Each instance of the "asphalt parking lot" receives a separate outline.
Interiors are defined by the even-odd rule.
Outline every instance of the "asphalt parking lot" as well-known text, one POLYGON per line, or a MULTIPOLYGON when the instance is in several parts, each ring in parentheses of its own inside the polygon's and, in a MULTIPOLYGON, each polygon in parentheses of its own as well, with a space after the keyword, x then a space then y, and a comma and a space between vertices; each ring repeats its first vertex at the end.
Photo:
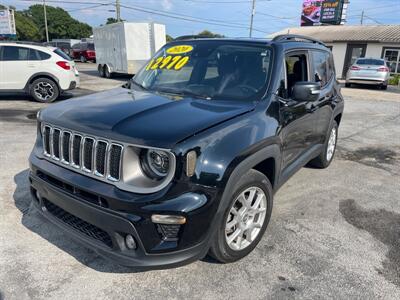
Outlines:
MULTIPOLYGON (((180 298, 203 299, 271 299, 304 298, 369 299, 373 298, 400 299, 400 91, 392 88, 387 91, 362 88, 344 89, 345 100, 345 112, 339 132, 338 149, 332 165, 323 171, 305 167, 280 189, 276 195, 271 222, 264 237, 255 251, 241 261, 226 265, 219 264, 208 258, 180 268, 158 271, 139 272, 110 263, 68 237, 41 217, 31 208, 28 180, 28 157, 34 142, 36 133, 35 118, 36 111, 45 105, 29 101, 26 96, 0 95, 0 167, 0 298, 11 299, 74 299, 114 298, 127 299, 176 299, 180 298)), ((98 78, 94 64, 79 64, 82 88, 64 96, 62 101, 68 98, 118 86, 129 78, 125 76, 110 80, 98 78)))

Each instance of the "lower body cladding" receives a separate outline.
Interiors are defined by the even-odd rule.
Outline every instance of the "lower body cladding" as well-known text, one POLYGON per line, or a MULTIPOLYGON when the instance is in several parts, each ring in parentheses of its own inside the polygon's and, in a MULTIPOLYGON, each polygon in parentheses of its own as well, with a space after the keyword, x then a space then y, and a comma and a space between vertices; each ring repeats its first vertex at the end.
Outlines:
POLYGON ((212 228, 211 224, 218 204, 215 190, 201 192, 197 191, 184 193, 175 197, 168 197, 163 193, 155 195, 140 195, 122 191, 109 184, 92 179, 55 165, 31 154, 30 161, 31 165, 30 180, 33 203, 42 215, 69 233, 78 240, 101 255, 121 265, 135 267, 139 269, 154 269, 174 267, 195 261, 207 255, 212 228), (178 217, 176 224, 162 224, 164 215, 173 215, 178 217), (157 216, 161 214, 160 223, 157 223, 157 216))

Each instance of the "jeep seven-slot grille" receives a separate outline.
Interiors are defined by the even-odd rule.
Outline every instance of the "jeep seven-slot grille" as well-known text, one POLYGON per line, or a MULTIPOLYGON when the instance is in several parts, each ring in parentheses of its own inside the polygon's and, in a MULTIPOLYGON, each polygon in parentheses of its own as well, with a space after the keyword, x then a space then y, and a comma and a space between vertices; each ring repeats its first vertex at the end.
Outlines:
POLYGON ((113 142, 91 136, 85 136, 84 134, 53 127, 47 124, 42 127, 42 134, 44 154, 48 159, 62 164, 64 166, 86 174, 91 174, 113 182, 120 181, 121 177, 121 166, 123 150, 123 146, 113 142))

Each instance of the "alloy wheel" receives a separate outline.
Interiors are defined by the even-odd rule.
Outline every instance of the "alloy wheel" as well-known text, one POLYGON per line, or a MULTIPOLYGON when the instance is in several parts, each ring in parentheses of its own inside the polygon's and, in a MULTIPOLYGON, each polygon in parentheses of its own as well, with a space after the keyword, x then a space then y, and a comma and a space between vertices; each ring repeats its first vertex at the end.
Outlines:
POLYGON ((50 99, 54 96, 55 92, 53 87, 50 83, 46 82, 40 82, 35 85, 34 90, 35 95, 41 100, 44 101, 46 101, 50 99))
POLYGON ((264 191, 258 187, 250 187, 240 193, 233 203, 226 221, 225 230, 225 238, 228 245, 232 250, 239 251, 244 249, 250 245, 258 236, 265 220, 267 207, 267 200, 264 191))
POLYGON ((335 150, 336 144, 336 136, 337 134, 336 129, 337 128, 333 127, 329 137, 327 149, 326 156, 327 161, 330 161, 332 158, 335 150))

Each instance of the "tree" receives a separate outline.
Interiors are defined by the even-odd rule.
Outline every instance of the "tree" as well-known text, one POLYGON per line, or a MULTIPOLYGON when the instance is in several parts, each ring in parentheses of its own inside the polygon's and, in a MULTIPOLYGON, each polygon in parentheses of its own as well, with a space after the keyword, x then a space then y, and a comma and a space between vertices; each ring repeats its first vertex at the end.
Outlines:
MULTIPOLYGON (((108 19, 107 17, 106 25, 111 24, 118 23, 118 20, 116 18, 110 17, 108 19)), ((121 18, 120 22, 126 21, 122 19, 121 18)))
MULTIPOLYGON (((76 38, 89 37, 92 33, 92 28, 88 24, 80 22, 72 18, 64 9, 57 7, 47 6, 46 8, 49 37, 50 39, 57 38, 76 38)), ((32 20, 37 27, 41 36, 41 40, 44 40, 45 35, 44 14, 42 5, 33 5, 23 12, 24 15, 32 20)))
POLYGON ((19 12, 15 12, 15 18, 17 37, 18 40, 33 41, 38 41, 42 40, 42 37, 39 31, 39 29, 37 25, 32 21, 32 19, 27 16, 23 13, 19 12))
POLYGON ((223 35, 210 32, 212 31, 207 30, 204 30, 196 35, 199 37, 203 37, 214 38, 221 38, 225 36, 223 35))
POLYGON ((166 35, 166 42, 170 42, 174 40, 173 37, 167 34, 166 35))

